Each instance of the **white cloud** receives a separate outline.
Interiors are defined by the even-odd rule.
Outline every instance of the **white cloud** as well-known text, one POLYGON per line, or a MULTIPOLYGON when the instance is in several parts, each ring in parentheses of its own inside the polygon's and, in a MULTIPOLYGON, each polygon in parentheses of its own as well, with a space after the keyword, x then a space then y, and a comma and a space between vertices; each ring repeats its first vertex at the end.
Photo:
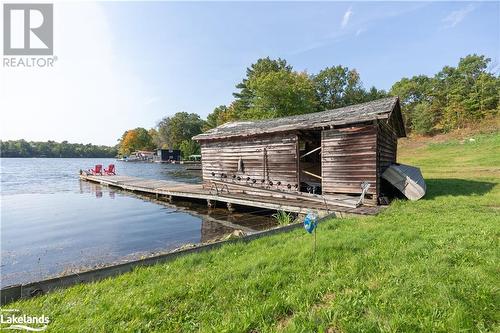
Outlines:
POLYGON ((348 7, 350 8, 344 13, 341 23, 341 27, 344 28, 346 27, 348 23, 353 12, 352 11, 352 7, 348 7))
POLYGON ((469 5, 458 10, 453 11, 447 16, 442 20, 445 25, 446 28, 450 28, 454 27, 464 20, 465 17, 476 8, 471 4, 469 4, 469 5))
POLYGON ((118 137, 128 128, 151 125, 145 121, 147 109, 144 104, 150 94, 146 91, 144 82, 134 73, 130 63, 125 63, 124 57, 116 52, 113 46, 114 37, 103 8, 97 3, 80 3, 54 3, 54 55, 58 58, 53 68, 0 68, 0 103, 1 117, 0 134, 2 139, 52 140, 89 143, 115 144, 118 137))
MULTIPOLYGON (((350 25, 349 29, 340 29, 314 40, 299 48, 290 51, 288 55, 293 55, 300 54, 325 47, 342 41, 349 37, 355 31, 355 35, 356 37, 365 32, 369 31, 371 26, 377 22, 410 13, 414 11, 430 5, 430 2, 419 2, 406 5, 402 8, 396 8, 379 12, 372 13, 368 15, 357 17, 356 22, 350 25), (357 27, 361 28, 354 30, 357 27)), ((344 18, 348 13, 349 20, 353 12, 351 7, 344 15, 344 18)))

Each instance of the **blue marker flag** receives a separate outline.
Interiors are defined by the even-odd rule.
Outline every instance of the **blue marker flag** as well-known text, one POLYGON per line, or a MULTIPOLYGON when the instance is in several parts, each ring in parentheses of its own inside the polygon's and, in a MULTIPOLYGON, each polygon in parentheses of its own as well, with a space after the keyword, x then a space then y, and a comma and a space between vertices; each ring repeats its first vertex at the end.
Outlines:
POLYGON ((303 223, 306 231, 311 234, 314 230, 316 227, 318 223, 317 215, 311 212, 309 212, 306 216, 303 223))

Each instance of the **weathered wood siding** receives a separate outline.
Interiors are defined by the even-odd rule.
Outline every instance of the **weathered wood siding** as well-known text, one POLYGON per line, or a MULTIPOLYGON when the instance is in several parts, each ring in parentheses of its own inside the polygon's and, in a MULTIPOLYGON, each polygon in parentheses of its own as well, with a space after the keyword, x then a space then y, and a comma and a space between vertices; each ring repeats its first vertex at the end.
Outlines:
POLYGON ((397 136, 394 129, 390 125, 385 122, 380 122, 379 124, 377 138, 377 152, 378 156, 377 171, 378 178, 377 187, 377 194, 384 190, 381 187, 381 176, 384 171, 392 164, 396 162, 397 154, 397 136))
POLYGON ((287 189, 286 185, 290 184, 293 190, 298 182, 298 169, 297 134, 281 134, 238 139, 234 138, 226 140, 208 141, 201 142, 202 167, 203 179, 207 181, 212 179, 221 180, 221 173, 225 174, 228 180, 232 180, 234 175, 242 179, 237 183, 246 184, 248 176, 251 182, 254 178, 256 181, 255 185, 269 188, 269 180, 273 183, 272 188, 277 189, 287 189), (244 169, 243 172, 238 171, 238 162, 241 157, 244 169), (265 151, 267 154, 267 163, 265 163, 265 151), (276 184, 281 181, 281 185, 276 184), (261 180, 265 180, 264 184, 261 180))
POLYGON ((378 134, 378 142, 379 164, 379 176, 383 173, 387 167, 396 162, 397 150, 397 137, 393 130, 388 126, 384 123, 380 123, 378 134))
POLYGON ((368 194, 372 194, 376 201, 377 189, 377 127, 373 125, 360 126, 322 131, 322 189, 324 194, 344 193, 349 194, 361 194, 361 183, 365 181, 371 184, 368 194))

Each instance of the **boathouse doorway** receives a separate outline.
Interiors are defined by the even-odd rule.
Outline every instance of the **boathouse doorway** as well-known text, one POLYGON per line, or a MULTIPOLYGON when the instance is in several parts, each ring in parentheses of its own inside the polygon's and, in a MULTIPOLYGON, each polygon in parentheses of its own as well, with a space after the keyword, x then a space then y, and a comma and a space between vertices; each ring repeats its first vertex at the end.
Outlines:
POLYGON ((322 172, 321 159, 321 130, 309 130, 307 131, 301 131, 298 135, 298 169, 298 177, 300 185, 300 191, 308 193, 321 194, 321 190, 322 180, 321 176, 322 172))

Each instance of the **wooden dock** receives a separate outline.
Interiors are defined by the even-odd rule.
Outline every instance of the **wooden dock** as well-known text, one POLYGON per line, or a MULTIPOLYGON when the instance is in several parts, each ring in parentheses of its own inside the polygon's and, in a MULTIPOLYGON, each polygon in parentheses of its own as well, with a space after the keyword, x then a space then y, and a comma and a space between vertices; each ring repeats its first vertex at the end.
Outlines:
POLYGON ((381 206, 355 206, 355 198, 348 196, 329 196, 325 198, 321 196, 277 191, 264 191, 257 189, 250 191, 242 191, 242 185, 220 182, 215 184, 210 188, 201 184, 190 184, 171 181, 159 180, 125 176, 96 176, 83 173, 79 176, 83 180, 114 187, 124 190, 149 194, 164 198, 170 201, 176 199, 206 200, 209 207, 213 207, 218 203, 225 203, 230 210, 234 209, 234 205, 248 206, 304 214, 311 210, 316 211, 321 215, 331 214, 335 213, 339 217, 350 215, 375 215, 381 210, 381 206))

